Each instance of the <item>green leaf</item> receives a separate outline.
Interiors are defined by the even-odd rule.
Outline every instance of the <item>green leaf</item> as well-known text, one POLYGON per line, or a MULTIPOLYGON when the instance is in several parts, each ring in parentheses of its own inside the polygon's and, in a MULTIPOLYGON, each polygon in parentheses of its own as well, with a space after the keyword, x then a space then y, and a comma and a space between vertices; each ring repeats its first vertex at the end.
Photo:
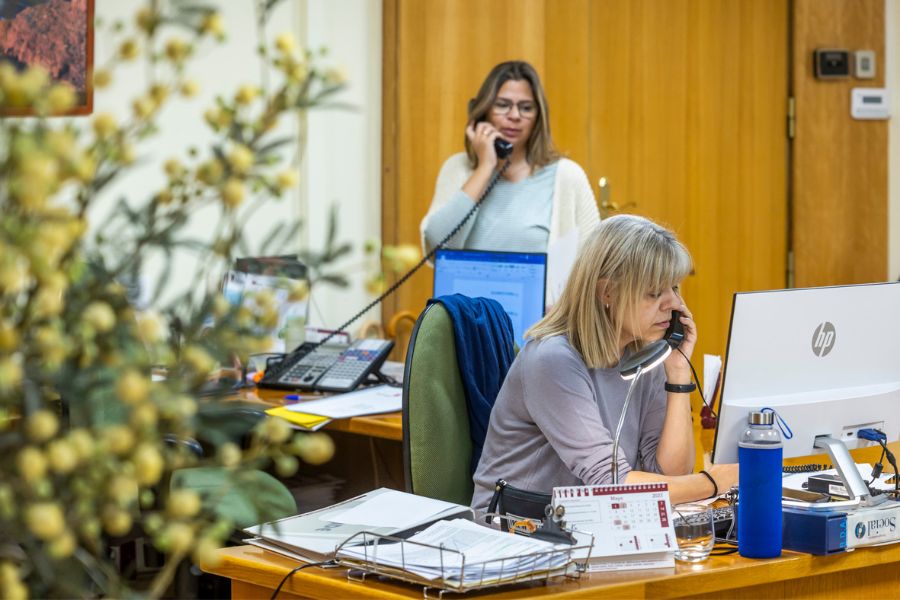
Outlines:
POLYGON ((337 274, 324 274, 319 276, 317 282, 327 283, 339 287, 344 288, 349 286, 349 280, 345 276, 337 274))
POLYGON ((277 149, 296 142, 296 138, 285 136, 272 141, 256 149, 257 155, 263 155, 271 152, 277 149))

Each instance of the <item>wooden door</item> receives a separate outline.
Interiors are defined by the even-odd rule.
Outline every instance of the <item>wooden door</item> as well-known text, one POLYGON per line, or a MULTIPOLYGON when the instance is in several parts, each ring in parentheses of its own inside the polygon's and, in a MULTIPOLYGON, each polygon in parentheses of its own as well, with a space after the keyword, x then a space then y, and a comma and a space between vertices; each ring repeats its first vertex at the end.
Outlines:
POLYGON ((684 298, 695 314, 701 336, 697 353, 725 354, 733 292, 784 287, 786 281, 787 249, 787 162, 788 8, 786 0, 723 1, 719 0, 643 1, 610 1, 591 2, 590 79, 590 139, 589 174, 607 179, 609 201, 625 211, 645 215, 672 228, 693 254, 695 272, 683 285, 684 298))
MULTIPOLYGON (((593 185, 602 176, 609 180, 609 200, 625 210, 648 216, 673 228, 693 253, 696 273, 685 282, 684 293, 702 331, 698 352, 724 353, 733 291, 784 287, 786 279, 787 199, 787 149, 786 124, 788 64, 788 0, 530 0, 430 0, 385 0, 384 243, 418 242, 418 226, 429 205, 437 173, 445 157, 462 149, 466 104, 492 65, 517 57, 532 62, 542 76, 549 97, 551 124, 557 146, 584 167, 593 185)), ((385 319, 403 308, 419 313, 431 291, 431 270, 412 278, 385 307, 385 319)))
POLYGON ((877 282, 887 278, 888 212, 888 122, 884 120, 855 120, 849 112, 851 89, 857 87, 883 87, 885 83, 885 3, 881 0, 794 0, 793 69, 793 93, 796 99, 796 131, 792 155, 794 282, 797 287, 877 282), (876 77, 872 79, 847 78, 827 80, 814 78, 812 56, 816 48, 870 49, 875 52, 876 77))

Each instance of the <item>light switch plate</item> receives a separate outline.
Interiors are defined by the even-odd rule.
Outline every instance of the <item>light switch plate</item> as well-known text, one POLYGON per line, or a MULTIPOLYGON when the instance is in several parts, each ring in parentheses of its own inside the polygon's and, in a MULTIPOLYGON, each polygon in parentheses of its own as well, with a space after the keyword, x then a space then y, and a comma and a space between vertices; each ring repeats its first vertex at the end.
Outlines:
POLYGON ((875 51, 871 50, 857 50, 854 54, 855 63, 854 76, 859 79, 871 79, 876 77, 876 58, 875 51))

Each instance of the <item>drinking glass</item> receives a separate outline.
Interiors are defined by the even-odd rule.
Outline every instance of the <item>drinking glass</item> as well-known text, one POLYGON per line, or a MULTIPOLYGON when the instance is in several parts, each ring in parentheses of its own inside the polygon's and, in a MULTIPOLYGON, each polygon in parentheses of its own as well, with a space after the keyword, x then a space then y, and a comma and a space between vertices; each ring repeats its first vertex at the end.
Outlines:
POLYGON ((674 506, 674 518, 673 523, 678 546, 675 552, 676 560, 689 563, 698 563, 707 559, 715 543, 713 516, 711 508, 706 505, 689 503, 674 506))

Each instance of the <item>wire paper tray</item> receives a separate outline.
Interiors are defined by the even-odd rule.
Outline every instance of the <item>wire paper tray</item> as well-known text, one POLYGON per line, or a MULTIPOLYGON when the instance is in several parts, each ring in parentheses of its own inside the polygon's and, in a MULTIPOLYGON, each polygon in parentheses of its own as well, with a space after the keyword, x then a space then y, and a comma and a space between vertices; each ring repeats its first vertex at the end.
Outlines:
MULTIPOLYGON (((464 553, 457 550, 396 537, 365 532, 361 532, 344 541, 337 549, 335 555, 338 563, 349 568, 348 579, 363 582, 368 575, 384 576, 423 586, 424 597, 429 598, 429 590, 438 590, 437 598, 447 592, 462 593, 503 585, 526 582, 548 582, 552 579, 563 577, 577 579, 586 569, 593 543, 593 535, 584 543, 520 555, 512 558, 500 558, 477 562, 468 562, 464 553), (407 564, 408 556, 430 549, 440 557, 439 565, 431 577, 414 572, 425 570, 411 563, 407 564), (378 548, 381 544, 399 545, 400 564, 386 564, 378 561, 378 548), (352 548, 362 553, 363 557, 350 557, 341 554, 343 550, 352 548)), ((515 519, 500 515, 491 515, 497 518, 511 521, 515 519)))

